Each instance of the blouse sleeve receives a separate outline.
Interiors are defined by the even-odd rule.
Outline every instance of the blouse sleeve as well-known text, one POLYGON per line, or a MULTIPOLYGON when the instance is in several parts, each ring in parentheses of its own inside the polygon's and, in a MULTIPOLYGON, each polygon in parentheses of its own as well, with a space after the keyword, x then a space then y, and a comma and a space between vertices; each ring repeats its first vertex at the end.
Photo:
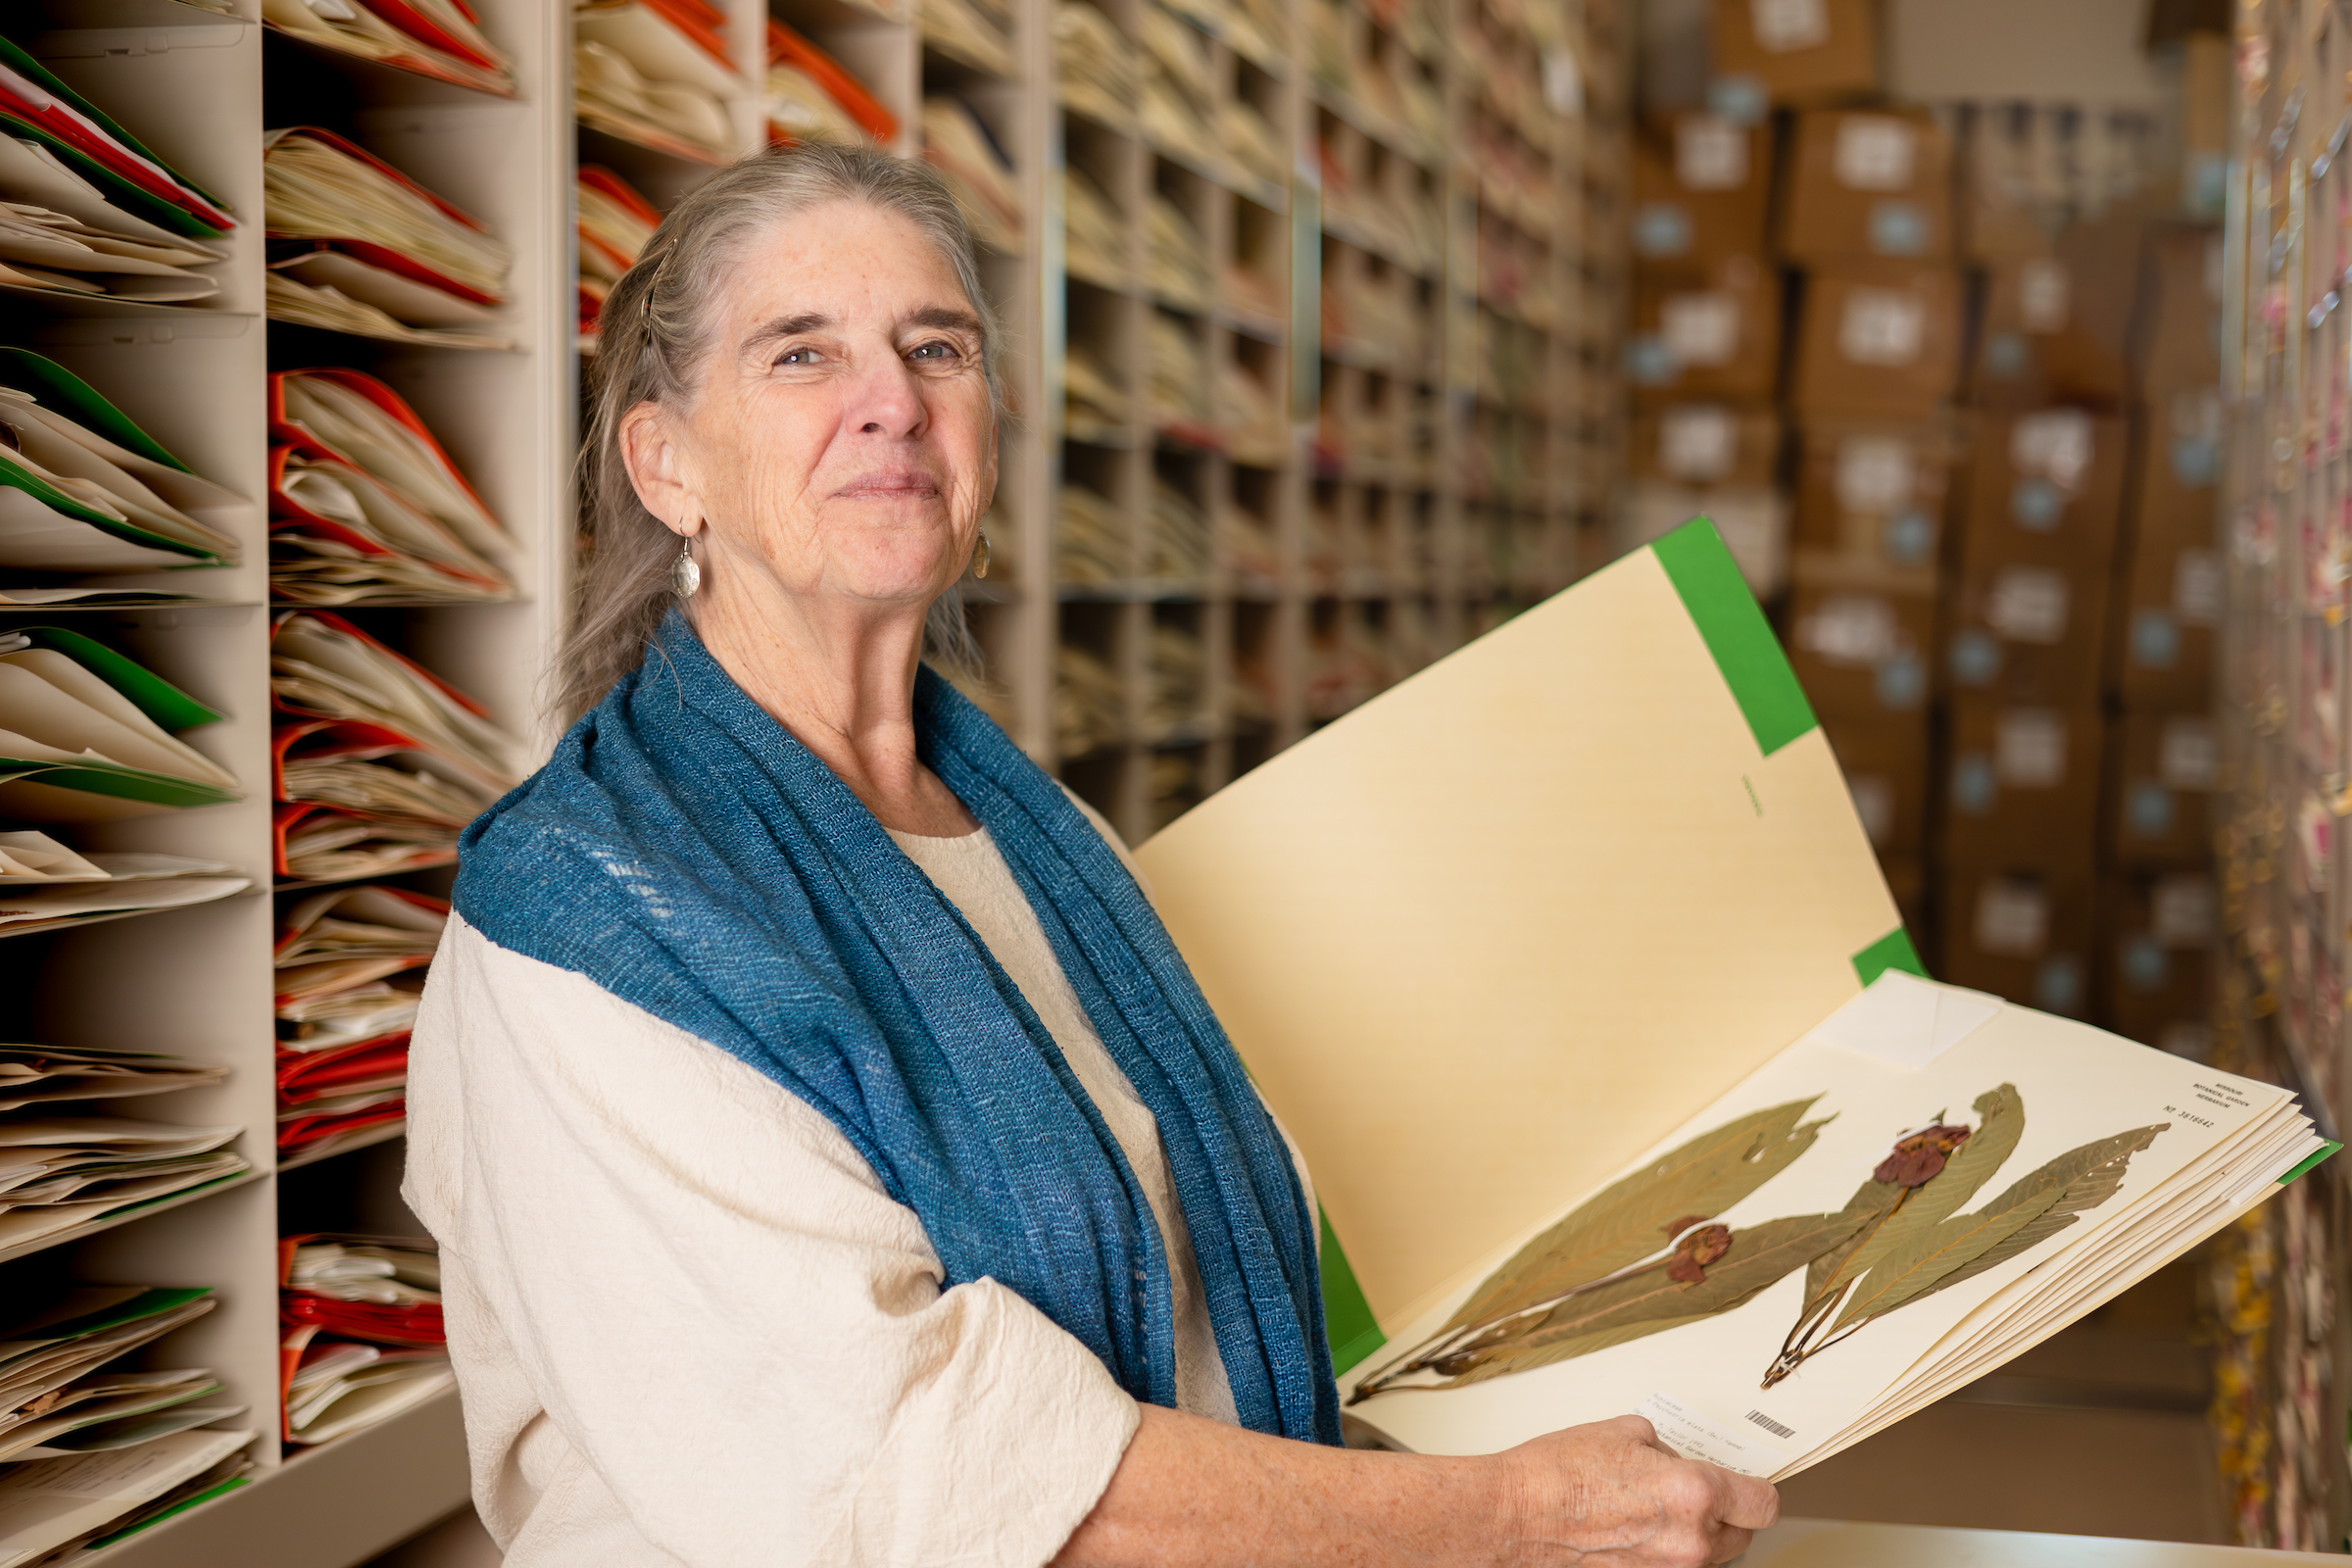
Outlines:
MULTIPOLYGON (((1138 1424, 1138 1408, 1094 1355, 1019 1296, 988 1279, 941 1291, 942 1269, 914 1212, 889 1199, 864 1161, 822 1114, 751 1067, 570 973, 504 950, 454 919, 426 990, 412 1062, 410 1200, 444 1247, 447 1310, 486 1517, 500 1539, 563 1528, 547 1511, 592 1479, 562 1474, 576 1455, 649 1549, 692 1568, 865 1562, 1033 1565, 1049 1560, 1099 1499, 1138 1424)), ((532 1561, 585 1561, 560 1549, 532 1561)))

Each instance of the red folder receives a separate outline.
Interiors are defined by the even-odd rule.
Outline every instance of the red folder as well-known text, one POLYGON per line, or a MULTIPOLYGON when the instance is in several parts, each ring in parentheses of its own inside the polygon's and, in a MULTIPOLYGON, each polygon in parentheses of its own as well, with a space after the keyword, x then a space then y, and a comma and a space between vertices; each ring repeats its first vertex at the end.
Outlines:
MULTIPOLYGON (((419 261, 385 246, 355 237, 318 238, 312 236, 289 236, 266 230, 270 261, 278 262, 310 252, 340 251, 362 262, 471 303, 487 307, 505 303, 503 297, 452 279, 419 261)), ((347 139, 320 127, 303 126, 280 132, 272 141, 301 136, 324 144, 347 158, 363 164, 421 199, 450 220, 476 232, 489 233, 487 226, 347 139)))
POLYGON ((818 46, 772 17, 767 24, 766 43, 768 64, 790 64, 817 82, 837 105, 878 143, 887 146, 897 135, 898 123, 895 118, 860 82, 818 46))

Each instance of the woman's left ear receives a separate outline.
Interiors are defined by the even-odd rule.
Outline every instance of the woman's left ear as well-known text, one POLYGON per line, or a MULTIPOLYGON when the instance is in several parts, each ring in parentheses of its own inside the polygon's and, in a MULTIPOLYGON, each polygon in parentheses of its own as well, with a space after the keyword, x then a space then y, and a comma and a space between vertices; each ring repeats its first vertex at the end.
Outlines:
POLYGON ((632 485, 645 508, 672 530, 686 536, 701 524, 702 513, 694 491, 686 456, 670 420, 659 404, 647 402, 635 405, 621 416, 618 446, 632 485))

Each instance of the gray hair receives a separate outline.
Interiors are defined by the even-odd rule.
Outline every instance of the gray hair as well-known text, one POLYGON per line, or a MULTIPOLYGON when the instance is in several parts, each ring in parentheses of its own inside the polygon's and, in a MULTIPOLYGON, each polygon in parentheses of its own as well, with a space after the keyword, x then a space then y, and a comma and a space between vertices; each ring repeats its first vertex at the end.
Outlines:
MULTIPOLYGON (((968 227, 947 187, 928 167, 868 149, 814 144, 753 154, 713 175, 675 205, 602 306, 600 343, 589 376, 589 416, 578 464, 587 546, 577 578, 573 617, 556 674, 556 708, 566 726, 590 709, 643 659, 673 597, 669 582, 679 538, 645 508, 630 481, 618 443, 623 416, 641 403, 680 406, 694 398, 711 328, 711 305, 742 248, 754 235, 830 202, 855 201, 908 220, 951 267, 982 327, 982 358, 993 411, 1002 429, 1004 411, 998 365, 1000 329, 981 283, 968 227)), ((959 590, 952 588, 932 605, 925 627, 925 654, 937 662, 976 671, 980 655, 964 617, 959 590)))

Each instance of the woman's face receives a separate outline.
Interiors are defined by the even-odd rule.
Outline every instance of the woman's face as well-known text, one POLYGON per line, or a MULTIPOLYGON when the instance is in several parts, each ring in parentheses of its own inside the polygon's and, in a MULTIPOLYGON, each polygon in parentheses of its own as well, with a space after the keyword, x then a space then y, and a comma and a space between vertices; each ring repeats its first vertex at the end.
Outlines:
POLYGON ((708 524, 697 543, 712 587, 741 590, 762 573, 795 598, 928 604, 961 573, 996 482, 996 430, 983 365, 980 324, 952 269, 910 221, 863 204, 844 201, 809 210, 746 246, 720 290, 697 396, 686 410, 654 413, 628 441, 630 471, 649 509, 674 527, 708 524))

